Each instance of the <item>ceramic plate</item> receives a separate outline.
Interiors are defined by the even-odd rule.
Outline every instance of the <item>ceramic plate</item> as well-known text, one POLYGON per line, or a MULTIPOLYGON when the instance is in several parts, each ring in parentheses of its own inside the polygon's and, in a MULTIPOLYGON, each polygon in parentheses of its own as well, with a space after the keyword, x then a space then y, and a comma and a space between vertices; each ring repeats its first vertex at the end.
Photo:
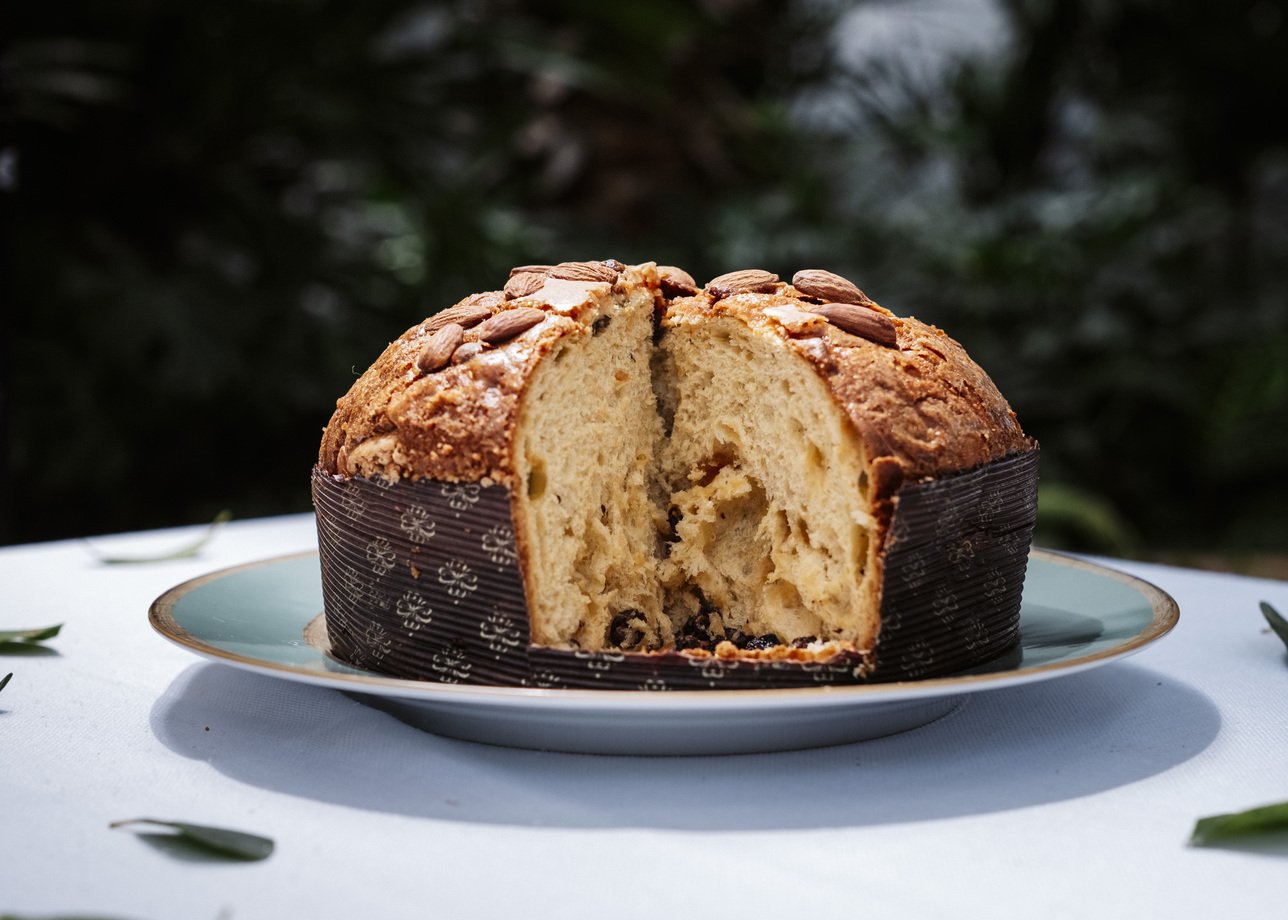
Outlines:
POLYGON ((1178 620, 1178 605, 1161 590, 1134 577, 1078 559, 1034 549, 1030 559, 1021 614, 1021 646, 1014 654, 952 677, 871 685, 772 690, 647 692, 510 688, 432 683, 387 677, 339 662, 327 654, 317 553, 276 558, 211 573, 173 588, 153 603, 149 621, 163 636, 207 658, 265 674, 345 691, 422 729, 456 738, 524 748, 611 754, 719 754, 794 749, 870 739, 921 726, 952 711, 969 694, 1074 674, 1134 653, 1168 632, 1178 620))

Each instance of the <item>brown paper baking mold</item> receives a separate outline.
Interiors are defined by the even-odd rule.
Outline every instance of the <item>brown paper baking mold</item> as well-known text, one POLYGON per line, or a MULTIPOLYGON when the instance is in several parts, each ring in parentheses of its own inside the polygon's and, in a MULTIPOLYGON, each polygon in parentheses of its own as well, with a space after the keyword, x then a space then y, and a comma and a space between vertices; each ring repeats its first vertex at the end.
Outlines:
POLYGON ((875 670, 858 654, 843 654, 824 662, 728 659, 678 653, 588 652, 530 646, 523 581, 515 546, 509 492, 502 486, 336 477, 315 468, 313 477, 327 627, 334 656, 356 665, 393 676, 446 682, 518 686, 623 689, 752 689, 901 680, 945 675, 985 662, 1012 649, 1018 641, 1020 599, 1036 510, 1037 450, 952 476, 902 485, 897 496, 885 564, 882 623, 875 670))

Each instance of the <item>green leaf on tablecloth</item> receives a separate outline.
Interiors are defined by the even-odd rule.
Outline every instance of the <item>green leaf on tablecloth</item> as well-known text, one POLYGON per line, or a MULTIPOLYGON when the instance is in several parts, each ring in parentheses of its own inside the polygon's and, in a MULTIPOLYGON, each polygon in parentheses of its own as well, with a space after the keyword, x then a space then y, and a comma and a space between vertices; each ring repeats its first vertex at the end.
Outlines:
POLYGON ((1242 812, 1205 817, 1197 821, 1189 843, 1196 846, 1218 845, 1227 841, 1244 839, 1265 834, 1288 832, 1288 801, 1250 809, 1242 812))
POLYGON ((169 561, 193 557, 214 537, 220 526, 233 519, 232 511, 223 510, 214 518, 200 537, 190 543, 182 545, 164 553, 140 555, 112 555, 101 553, 86 541, 85 545, 88 551, 100 562, 106 564, 133 564, 169 561))
POLYGON ((1259 603, 1261 611, 1272 629, 1284 643, 1288 647, 1288 621, 1273 608, 1269 603, 1263 601, 1259 603))
POLYGON ((38 628, 14 630, 0 630, 0 652, 4 651, 6 646, 26 648, 57 636, 61 630, 63 623, 51 626, 38 628))
MULTIPOLYGON (((8 673, 2 678, 0 678, 0 690, 3 690, 10 680, 14 674, 8 673)), ((4 920, 1 917, 0 920, 4 920)))
POLYGON ((149 818, 140 818, 112 822, 111 828, 140 825, 165 828, 176 832, 175 837, 211 853, 231 858, 250 861, 266 859, 274 850, 274 841, 269 838, 245 832, 218 827, 149 818))

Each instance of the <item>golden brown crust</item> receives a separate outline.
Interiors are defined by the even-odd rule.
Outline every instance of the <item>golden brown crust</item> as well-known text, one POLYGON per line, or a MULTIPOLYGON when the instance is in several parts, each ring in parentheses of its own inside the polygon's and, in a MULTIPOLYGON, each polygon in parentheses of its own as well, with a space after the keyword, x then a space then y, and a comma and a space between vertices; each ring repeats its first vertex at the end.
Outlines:
POLYGON ((1034 447, 1021 429, 1012 410, 990 379, 957 342, 939 329, 909 317, 897 317, 874 304, 870 308, 889 318, 895 327, 896 344, 893 348, 844 331, 811 312, 818 302, 781 283, 769 293, 737 293, 719 300, 709 291, 671 302, 663 322, 666 327, 709 321, 717 317, 733 317, 759 333, 777 338, 810 363, 823 379, 866 445, 876 493, 889 495, 902 479, 929 477, 971 468, 1034 447))
MULTIPOLYGON (((537 364, 566 337, 586 335, 613 287, 606 281, 558 279, 553 275, 593 275, 574 266, 617 265, 610 263, 568 263, 553 267, 544 287, 523 298, 497 291, 471 295, 452 308, 413 327, 391 344, 339 402, 322 440, 318 464, 329 473, 513 483, 512 440, 521 396, 537 364), (427 375, 417 369, 417 359, 426 342, 452 312, 483 305, 493 312, 537 308, 549 314, 545 320, 510 340, 491 345, 479 342, 477 309, 463 311, 475 325, 466 330, 463 356, 481 346, 483 350, 470 359, 427 375)), ((874 498, 891 497, 902 481, 965 470, 1034 447, 995 385, 958 343, 939 329, 909 317, 897 317, 869 300, 869 308, 896 329, 894 347, 848 332, 812 311, 824 308, 820 300, 778 281, 766 292, 745 291, 718 298, 710 288, 668 303, 663 323, 669 327, 729 316, 758 332, 781 340, 819 373, 867 447, 874 498)), ((657 271, 648 264, 625 269, 616 285, 646 285, 661 297, 657 271)))
POLYGON ((620 274, 616 281, 566 278, 583 262, 551 267, 552 277, 528 296, 515 298, 502 291, 475 294, 408 330, 388 347, 340 400, 323 436, 318 464, 326 473, 464 482, 481 481, 513 485, 512 442, 521 396, 537 364, 565 338, 589 335, 603 303, 619 286, 644 285, 656 291, 658 280, 651 264, 621 270, 598 270, 603 279, 620 274), (424 373, 416 363, 430 336, 448 322, 452 313, 472 317, 456 359, 438 372, 424 373), (487 341, 497 315, 534 309, 546 313, 545 320, 502 341, 487 341), (494 320, 484 319, 466 308, 483 305, 491 311, 494 320), (480 348, 471 358, 455 362, 480 348))

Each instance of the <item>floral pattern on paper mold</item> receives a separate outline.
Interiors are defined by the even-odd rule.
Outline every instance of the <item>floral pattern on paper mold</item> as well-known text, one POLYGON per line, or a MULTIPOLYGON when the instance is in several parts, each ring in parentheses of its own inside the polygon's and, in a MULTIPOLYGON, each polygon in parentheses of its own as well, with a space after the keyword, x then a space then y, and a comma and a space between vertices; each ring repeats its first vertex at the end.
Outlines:
POLYGON ((433 611, 425 597, 419 592, 409 589, 399 598, 395 606, 395 612, 402 620, 403 628, 413 633, 432 623, 433 611))
POLYGON ((512 530, 509 526, 496 525, 483 534, 481 541, 481 549, 495 565, 514 565, 517 560, 517 555, 514 535, 512 530))
POLYGON ((430 517, 429 513, 423 506, 413 505, 401 514, 399 526, 413 544, 423 544, 434 538, 436 531, 436 522, 430 517))
POLYGON ((444 588, 448 595, 457 600, 465 598, 478 589, 478 579, 465 562, 457 559, 452 559, 437 568, 437 580, 444 588))
POLYGON ((480 485, 472 483, 444 483, 441 490, 443 495, 447 500, 448 507, 458 513, 466 511, 478 503, 481 493, 480 485))
POLYGON ((479 631, 480 638, 486 643, 488 648, 498 657, 511 652, 521 644, 522 638, 520 631, 509 618, 496 614, 491 614, 480 624, 479 631))

